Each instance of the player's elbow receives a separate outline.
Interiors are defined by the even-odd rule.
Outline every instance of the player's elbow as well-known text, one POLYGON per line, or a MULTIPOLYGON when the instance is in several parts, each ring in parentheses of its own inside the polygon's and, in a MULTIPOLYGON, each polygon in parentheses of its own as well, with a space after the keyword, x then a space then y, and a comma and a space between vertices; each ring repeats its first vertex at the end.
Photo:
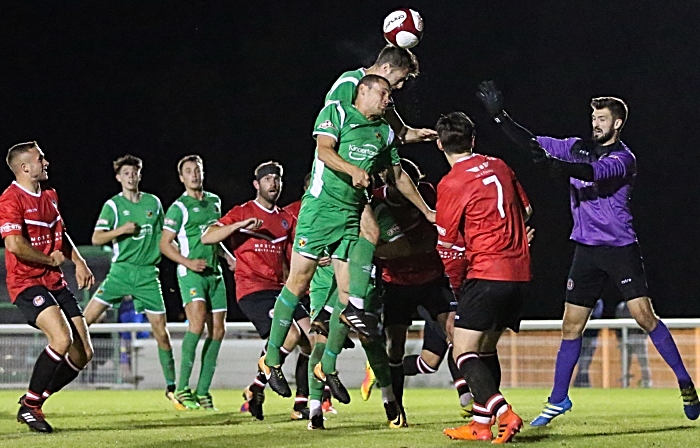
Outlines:
POLYGON ((5 249, 10 252, 16 255, 19 252, 21 243, 20 244, 19 238, 15 235, 11 235, 7 237, 4 240, 5 249))
POLYGON ((105 242, 103 236, 104 231, 95 231, 92 236, 91 239, 91 244, 95 246, 99 246, 105 244, 106 240, 105 242))
POLYGON ((220 242, 213 234, 212 227, 210 227, 202 234, 201 238, 201 242, 204 244, 209 245, 216 244, 220 242))

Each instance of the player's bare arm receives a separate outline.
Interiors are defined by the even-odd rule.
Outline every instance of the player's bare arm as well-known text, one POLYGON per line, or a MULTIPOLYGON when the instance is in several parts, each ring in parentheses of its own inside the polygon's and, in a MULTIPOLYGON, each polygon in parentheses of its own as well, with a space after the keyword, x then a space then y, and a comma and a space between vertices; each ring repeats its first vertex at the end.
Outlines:
POLYGON ((249 218, 242 221, 236 222, 229 225, 221 225, 215 224, 208 227, 201 237, 202 244, 216 244, 222 242, 234 233, 242 229, 253 230, 260 228, 263 223, 262 220, 255 218, 249 218))
POLYGON ((435 211, 429 208, 408 175, 403 170, 400 165, 395 165, 391 171, 393 175, 396 187, 401 193, 405 197, 423 213, 428 221, 435 224, 435 211))
POLYGON ((75 264, 76 279, 79 289, 89 288, 93 286, 95 282, 95 279, 85 260, 79 252, 72 240, 67 233, 64 233, 64 246, 63 244, 64 255, 68 255, 73 263, 75 264))
POLYGON ((218 255, 226 260, 228 268, 231 272, 235 272, 236 266, 237 261, 234 255, 227 249, 223 243, 219 243, 218 251, 218 255))
POLYGON ((324 163, 329 168, 335 171, 346 173, 352 177, 353 187, 358 188, 368 188, 370 180, 368 173, 364 170, 344 160, 338 153, 335 148, 337 143, 335 139, 331 137, 322 135, 317 135, 317 149, 318 159, 324 163))
POLYGON ((401 236, 393 241, 381 244, 375 250, 374 256, 384 260, 399 258, 409 256, 411 253, 411 247, 407 237, 401 236))
POLYGON ((202 259, 189 259, 185 257, 180 253, 179 248, 174 242, 176 234, 166 229, 163 229, 159 247, 162 254, 172 261, 182 265, 194 272, 202 272, 207 268, 206 260, 202 259))
POLYGON ((47 255, 33 248, 29 242, 21 235, 9 235, 4 238, 5 248, 23 261, 47 265, 54 267, 61 266, 66 259, 61 251, 54 251, 51 255, 47 255))
POLYGON ((437 133, 435 130, 426 128, 410 128, 410 127, 406 129, 404 140, 406 144, 435 141, 437 138, 437 133))
POLYGON ((92 245, 105 245, 118 237, 124 235, 132 235, 139 232, 139 227, 137 223, 131 221, 111 230, 95 230, 91 239, 92 245))

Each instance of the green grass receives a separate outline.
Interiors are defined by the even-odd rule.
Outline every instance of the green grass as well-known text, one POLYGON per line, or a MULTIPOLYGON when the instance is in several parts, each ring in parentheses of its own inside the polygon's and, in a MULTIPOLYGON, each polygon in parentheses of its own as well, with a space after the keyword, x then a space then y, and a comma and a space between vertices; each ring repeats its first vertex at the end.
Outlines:
MULTIPOLYGON (((410 429, 388 430, 378 391, 368 402, 362 402, 357 391, 352 391, 353 401, 350 405, 337 405, 338 414, 329 416, 326 422, 327 431, 307 431, 305 422, 289 422, 292 401, 268 392, 265 407, 266 419, 261 423, 238 411, 241 404, 240 391, 214 391, 215 404, 221 411, 214 413, 202 411, 175 411, 160 391, 66 391, 56 395, 45 406, 47 420, 58 429, 51 435, 31 434, 27 427, 15 422, 19 391, 0 391, 0 446, 27 448, 44 442, 54 447, 255 447, 267 448, 312 446, 317 448, 414 447, 461 447, 465 443, 476 446, 486 445, 480 442, 451 441, 441 434, 443 428, 462 424, 454 390, 413 389, 407 391, 405 399, 410 429)), ((557 447, 694 447, 700 444, 700 422, 691 422, 684 417, 678 391, 667 389, 576 389, 572 391, 573 412, 558 418, 548 428, 534 429, 527 426, 514 440, 516 446, 557 447)), ((505 395, 516 411, 528 422, 539 413, 548 391, 541 389, 516 389, 506 391, 505 395)))

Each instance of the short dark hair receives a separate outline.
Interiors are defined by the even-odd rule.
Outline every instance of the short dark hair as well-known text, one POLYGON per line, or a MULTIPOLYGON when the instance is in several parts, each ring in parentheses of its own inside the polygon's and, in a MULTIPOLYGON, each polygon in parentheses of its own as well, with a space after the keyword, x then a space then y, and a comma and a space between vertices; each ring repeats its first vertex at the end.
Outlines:
POLYGON ((401 166, 403 170, 409 177, 416 186, 425 176, 417 164, 411 160, 406 158, 400 158, 401 166))
POLYGON ((436 129, 440 142, 445 153, 452 154, 458 154, 467 152, 472 149, 472 143, 475 133, 475 126, 473 121, 463 112, 452 112, 440 117, 436 125, 436 129))
POLYGON ((120 157, 113 161, 113 167, 116 174, 119 174, 120 170, 123 166, 131 166, 136 168, 140 170, 142 169, 143 165, 142 159, 132 155, 128 154, 120 157))
POLYGON ((361 79, 356 87, 355 92, 355 98, 357 98, 359 92, 360 86, 364 85, 370 88, 376 84, 381 82, 385 83, 390 89, 391 85, 387 79, 379 75, 372 74, 368 74, 361 79))
POLYGON ((203 162, 202 158, 198 155, 188 155, 179 160, 178 164, 177 165, 177 169, 179 174, 182 174, 182 167, 185 163, 190 162, 194 162, 202 166, 203 168, 203 162))
POLYGON ((7 152, 6 161, 7 165, 12 169, 12 165, 15 159, 21 154, 26 153, 33 148, 38 148, 38 143, 35 141, 31 141, 13 145, 7 152))
POLYGON ((391 45, 387 45, 380 52, 375 62, 375 65, 380 66, 387 63, 392 67, 401 68, 406 68, 409 70, 408 77, 417 77, 419 73, 419 64, 417 58, 410 50, 397 47, 391 45))
POLYGON ((627 120, 628 112, 628 107, 624 101, 615 97, 608 96, 606 97, 599 97, 591 99, 591 107, 594 109, 601 109, 605 108, 609 109, 614 120, 619 119, 623 120, 620 129, 621 130, 627 120))
POLYGON ((281 178, 283 175, 283 166, 278 162, 272 161, 268 161, 260 164, 255 168, 254 173, 255 179, 259 181, 263 177, 270 174, 278 174, 281 178))

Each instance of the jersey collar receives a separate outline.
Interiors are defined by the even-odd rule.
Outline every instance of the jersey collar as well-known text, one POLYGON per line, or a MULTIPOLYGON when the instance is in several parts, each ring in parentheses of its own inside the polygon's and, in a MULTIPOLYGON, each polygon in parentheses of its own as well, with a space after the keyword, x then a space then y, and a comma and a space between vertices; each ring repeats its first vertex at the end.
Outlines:
POLYGON ((15 185, 23 191, 30 195, 34 197, 40 197, 41 195, 42 190, 40 189, 38 193, 35 193, 28 190, 21 186, 17 181, 14 181, 11 183, 15 185))
POLYGON ((255 200, 251 201, 262 210, 270 214, 277 213, 278 213, 278 207, 275 205, 272 210, 269 210, 263 206, 255 200))

